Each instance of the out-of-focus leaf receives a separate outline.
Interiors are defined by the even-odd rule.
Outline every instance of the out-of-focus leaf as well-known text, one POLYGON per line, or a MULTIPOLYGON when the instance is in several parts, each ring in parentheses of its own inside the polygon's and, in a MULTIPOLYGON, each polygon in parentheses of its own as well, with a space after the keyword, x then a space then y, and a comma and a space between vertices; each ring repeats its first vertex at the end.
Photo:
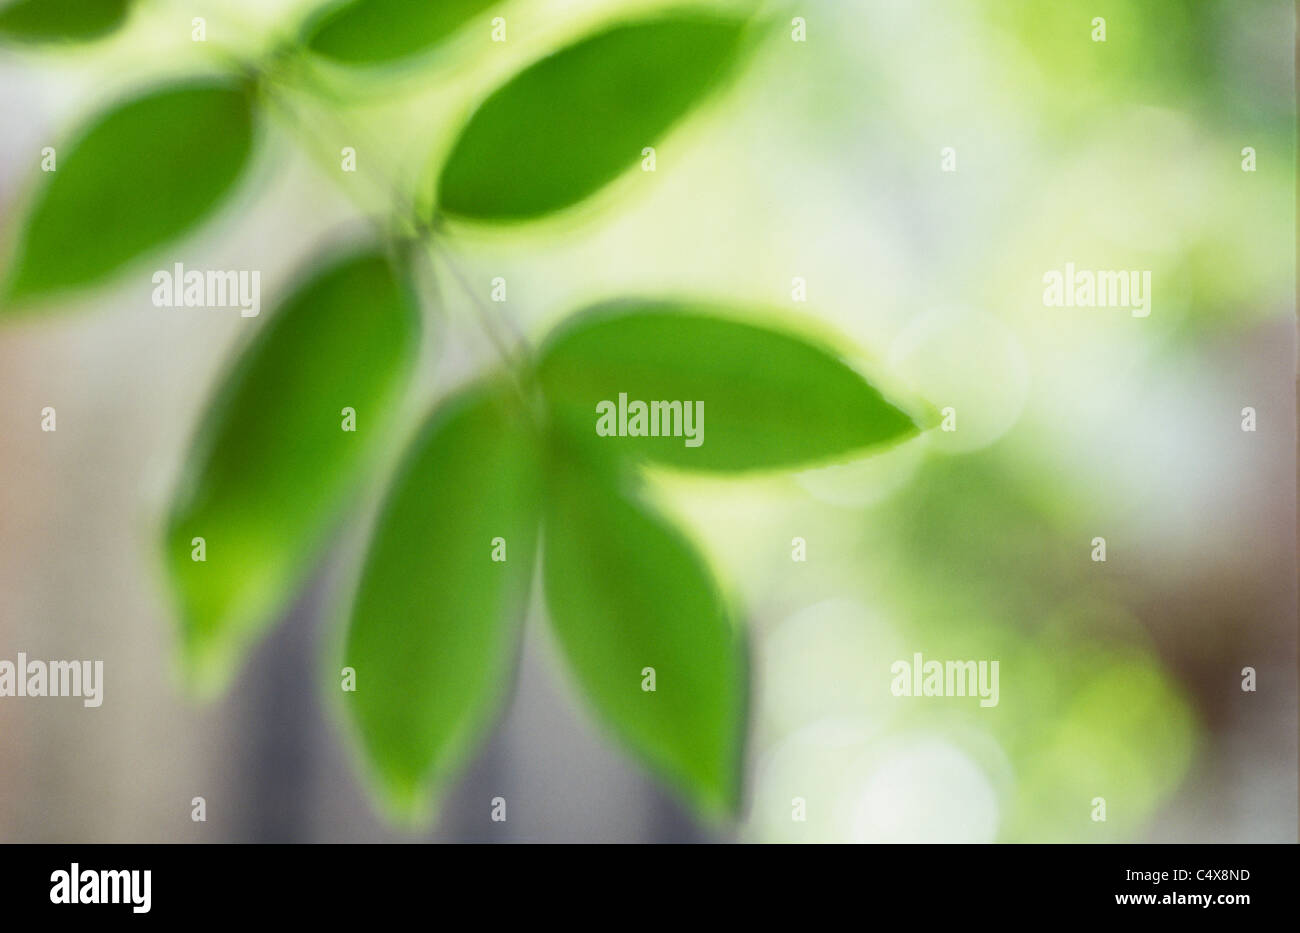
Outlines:
POLYGON ((705 563, 680 533, 618 485, 613 475, 588 473, 572 461, 554 466, 546 511, 544 562, 545 597, 558 642, 581 687, 599 715, 640 757, 707 813, 734 813, 739 801, 740 770, 746 718, 747 668, 744 641, 705 563), (654 691, 643 689, 648 668, 653 668, 654 691))
POLYGON ((546 342, 537 368, 554 423, 600 452, 688 468, 727 471, 802 467, 852 455, 868 448, 901 440, 917 432, 915 423, 834 353, 798 337, 713 314, 709 308, 674 303, 624 302, 596 307, 570 319, 546 342), (681 407, 658 417, 661 436, 597 436, 598 406, 607 402, 619 407, 621 393, 628 403, 681 402, 681 407), (687 427, 698 431, 699 446, 688 446, 687 427), (700 415, 700 424, 685 421, 688 414, 700 415))
POLYGON ((0 7, 0 36, 25 41, 83 41, 97 38, 118 28, 125 19, 130 0, 17 0, 0 7))
POLYGON ((419 328, 418 307, 403 277, 383 254, 365 251, 334 262, 308 278, 253 337, 208 406, 167 521, 165 560, 181 609, 182 657, 190 686, 202 693, 223 685, 244 648, 273 620, 299 583, 346 498, 378 448, 414 357, 419 328), (203 537, 206 561, 193 561, 193 538, 203 537), (345 430, 345 408, 354 410, 353 430, 345 430))
POLYGON ((6 290, 10 299, 25 299, 101 280, 127 262, 189 230, 229 192, 248 161, 253 141, 253 105, 249 87, 219 78, 163 87, 104 112, 68 146, 57 148, 57 170, 42 176, 43 184, 21 231, 19 253, 6 290))
POLYGON ((443 169, 438 184, 439 207, 448 213, 475 220, 498 221, 535 218, 579 202, 608 183, 641 158, 644 146, 657 146, 668 129, 721 80, 744 45, 746 21, 698 12, 684 13, 613 27, 570 46, 528 67, 493 94, 478 108, 462 132, 443 169))
POLYGON ((431 785, 437 785, 458 767, 488 722, 511 675, 519 623, 528 595, 539 521, 540 464, 533 429, 512 396, 498 388, 477 387, 440 405, 411 449, 382 510, 353 605, 343 664, 356 670, 356 691, 343 694, 388 805, 401 817, 419 816, 431 785))
POLYGON ((321 15, 310 20, 306 28, 305 44, 316 53, 343 63, 356 65, 391 62, 414 55, 432 47, 499 0, 353 0, 327 9, 321 15))

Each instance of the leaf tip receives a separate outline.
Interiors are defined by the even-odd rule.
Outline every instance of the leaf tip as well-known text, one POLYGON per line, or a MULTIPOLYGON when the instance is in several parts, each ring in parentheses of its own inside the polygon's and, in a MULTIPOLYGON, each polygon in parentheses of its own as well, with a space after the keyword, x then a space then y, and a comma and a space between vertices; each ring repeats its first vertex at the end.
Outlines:
POLYGON ((222 663, 217 650, 210 644, 204 644, 186 634, 182 634, 181 642, 176 652, 174 679, 184 694, 193 702, 208 703, 220 696, 228 684, 230 675, 229 666, 222 663))
POLYGON ((918 400, 906 409, 898 409, 909 420, 909 426, 903 438, 918 436, 939 426, 942 420, 942 413, 928 401, 918 400))
POLYGON ((376 773, 372 781, 376 791, 380 814, 388 824, 397 829, 409 832, 425 829, 431 825, 439 809, 436 796, 426 782, 412 780, 405 776, 376 773))

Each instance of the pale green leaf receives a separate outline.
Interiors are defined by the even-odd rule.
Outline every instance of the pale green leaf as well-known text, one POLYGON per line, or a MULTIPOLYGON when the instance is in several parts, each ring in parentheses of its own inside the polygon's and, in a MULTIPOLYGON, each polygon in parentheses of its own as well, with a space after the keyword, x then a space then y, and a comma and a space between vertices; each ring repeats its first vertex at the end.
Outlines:
POLYGON ((348 497, 380 448, 413 362, 419 329, 418 308, 402 274, 381 253, 366 251, 332 263, 309 277, 251 338, 213 397, 197 435, 168 517, 164 559, 179 602, 182 656, 190 687, 204 693, 225 683, 244 650, 286 606, 348 497), (204 561, 194 561, 194 538, 203 538, 204 561), (355 413, 351 431, 345 408, 355 413))

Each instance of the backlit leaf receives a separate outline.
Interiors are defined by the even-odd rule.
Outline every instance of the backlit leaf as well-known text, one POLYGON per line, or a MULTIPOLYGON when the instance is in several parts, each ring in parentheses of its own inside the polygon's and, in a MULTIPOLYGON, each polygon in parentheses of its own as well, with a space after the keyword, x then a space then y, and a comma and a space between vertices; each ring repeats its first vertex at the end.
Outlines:
POLYGON ((223 684, 243 650, 287 604, 346 499, 380 445, 414 357, 419 328, 418 309, 402 277, 383 254, 367 251, 334 262, 309 277, 252 337, 210 403, 190 455, 167 522, 165 560, 180 604, 182 655, 192 687, 206 692, 223 684), (206 561, 194 561, 193 538, 203 537, 206 561), (345 408, 355 411, 354 430, 345 430, 345 408))
POLYGON ((617 25, 566 48, 530 66, 492 94, 472 116, 443 167, 438 185, 439 207, 447 213, 476 220, 499 221, 534 218, 574 204, 597 191, 641 159, 643 147, 659 145, 666 132, 724 77, 744 45, 746 21, 699 12, 685 13, 617 25))
POLYGON ((480 13, 496 4, 500 0, 352 0, 328 9, 307 24, 305 43, 311 50, 325 57, 353 65, 391 62, 423 52, 445 39, 480 13))
POLYGON ((555 423, 598 453, 647 460, 685 468, 726 471, 803 467, 854 456, 869 448, 899 441, 916 433, 918 426, 833 351, 789 334, 717 315, 714 308, 676 303, 628 301, 593 308, 566 321, 546 343, 539 364, 540 380, 555 423), (632 411, 633 402, 647 405, 646 433, 657 420, 660 436, 630 436, 639 425, 616 412, 615 436, 598 436, 598 406, 632 411), (665 410, 652 402, 681 402, 665 410))

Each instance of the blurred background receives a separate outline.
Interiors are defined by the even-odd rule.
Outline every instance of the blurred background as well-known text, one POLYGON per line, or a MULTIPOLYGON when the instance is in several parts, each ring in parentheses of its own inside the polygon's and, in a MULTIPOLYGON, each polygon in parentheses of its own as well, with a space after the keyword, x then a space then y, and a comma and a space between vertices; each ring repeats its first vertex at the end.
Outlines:
MULTIPOLYGON (((369 516, 346 526, 295 607, 249 658, 228 696, 206 706, 188 700, 174 678, 174 617, 155 565, 157 527, 193 425, 246 321, 234 313, 157 309, 150 302, 152 259, 52 313, 0 325, 0 656, 104 659, 105 702, 94 710, 73 699, 0 699, 0 841, 1079 841, 1297 841, 1295 174, 1295 6, 1286 0, 801 0, 772 10, 778 27, 736 83, 662 142, 656 174, 634 172, 577 217, 457 240, 456 257, 472 283, 508 278, 507 315, 533 337, 589 301, 624 293, 702 295, 762 306, 838 329, 860 347, 865 369, 958 414, 957 432, 934 432, 879 457, 800 474, 738 480, 656 475, 659 491, 741 596, 752 636, 753 696, 743 818, 734 826, 703 826, 625 758, 577 702, 535 606, 509 708, 427 832, 397 832, 377 817, 334 709, 318 692, 339 590, 346 590, 369 516), (1081 269, 1152 270, 1151 315, 1042 306, 1043 274, 1069 262, 1081 269), (913 656, 1000 660, 1000 703, 891 696, 890 664, 913 656), (510 801, 507 823, 489 821, 494 796, 510 801), (57 407, 58 432, 40 431, 40 410, 57 407), (207 799, 207 823, 189 819, 194 796, 207 799), (806 19, 807 42, 790 41, 792 17, 806 19), (791 538, 807 540, 807 562, 791 561, 791 538), (807 281, 807 303, 791 302, 792 278, 807 281), (1241 431, 1242 408, 1256 409, 1258 431, 1241 431), (1257 669, 1258 691, 1242 692, 1245 666, 1257 669), (1107 539, 1107 562, 1090 559, 1096 536, 1107 539), (1105 17, 1107 42, 1092 42, 1094 17, 1105 17), (1107 821, 1092 820, 1094 796, 1107 799, 1107 821), (807 821, 791 820, 793 798, 805 798, 807 821), (1257 150, 1257 171, 1241 170, 1246 146, 1257 150)), ((5 255, 44 146, 130 88, 213 65, 190 34, 192 16, 206 16, 210 43, 257 54, 313 7, 310 2, 140 2, 124 32, 89 47, 0 49, 0 207, 5 255)), ((523 64, 644 2, 507 1, 416 67, 342 83, 336 121, 380 160, 390 178, 411 179, 448 146, 467 109, 523 64), (489 48, 490 16, 507 17, 509 43, 489 48)), ((285 127, 267 121, 256 167, 213 221, 166 253, 191 268, 261 269, 264 313, 319 247, 364 228, 364 213, 285 127)), ((463 298, 447 303, 410 403, 412 415, 493 359, 463 298)))

